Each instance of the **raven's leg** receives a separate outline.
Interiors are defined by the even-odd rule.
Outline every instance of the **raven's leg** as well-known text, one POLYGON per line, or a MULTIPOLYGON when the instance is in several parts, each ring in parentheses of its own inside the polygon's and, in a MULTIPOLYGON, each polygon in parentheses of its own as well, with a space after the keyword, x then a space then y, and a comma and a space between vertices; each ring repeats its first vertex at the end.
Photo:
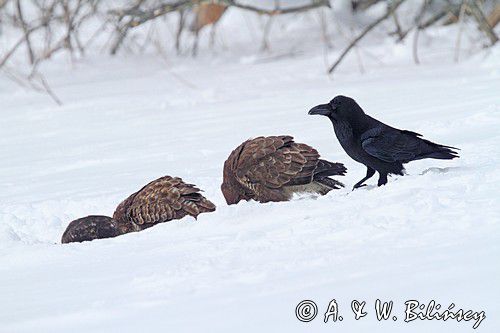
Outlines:
POLYGON ((380 175, 378 182, 378 186, 381 186, 386 184, 388 180, 387 179, 387 173, 382 174, 381 172, 380 175))
POLYGON ((354 185, 353 190, 360 187, 365 186, 367 186, 362 183, 364 182, 368 179, 372 177, 375 173, 375 170, 369 167, 367 167, 367 171, 366 176, 357 183, 354 185))

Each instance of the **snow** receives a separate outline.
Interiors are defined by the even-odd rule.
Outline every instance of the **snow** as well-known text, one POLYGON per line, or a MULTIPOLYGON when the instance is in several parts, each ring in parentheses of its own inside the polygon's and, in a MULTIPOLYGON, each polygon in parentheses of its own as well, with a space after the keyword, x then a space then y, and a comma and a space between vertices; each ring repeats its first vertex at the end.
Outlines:
POLYGON ((0 332, 144 332, 309 331, 376 332, 471 332, 473 322, 439 321, 404 322, 404 302, 414 298, 425 304, 434 299, 440 304, 487 313, 477 331, 496 332, 500 326, 498 298, 500 294, 499 240, 500 150, 500 50, 496 47, 453 64, 453 42, 431 41, 422 37, 421 66, 411 64, 411 43, 395 46, 390 43, 373 43, 360 50, 366 72, 361 74, 353 52, 332 79, 325 75, 325 61, 321 50, 304 48, 291 56, 284 40, 270 41, 278 48, 268 55, 237 48, 216 56, 202 49, 200 59, 172 58, 166 63, 155 54, 111 58, 93 55, 70 66, 63 57, 43 65, 52 88, 65 104, 57 107, 47 96, 21 88, 0 77, 0 102, 2 109, 0 128, 0 253, 0 332), (319 198, 302 196, 285 203, 244 202, 228 207, 220 191, 223 163, 232 149, 250 136, 288 134, 317 148, 325 159, 345 163, 349 173, 342 180, 347 187, 319 198), (351 191, 352 185, 365 175, 365 168, 348 157, 340 147, 326 118, 307 116, 308 109, 339 94, 353 96, 369 114, 394 126, 418 132, 433 141, 461 148, 460 159, 451 161, 425 160, 407 164, 407 176, 390 178, 386 186, 378 188, 374 177, 367 188, 351 191), (78 244, 59 245, 61 234, 72 219, 93 214, 111 215, 118 203, 150 180, 169 174, 200 186, 217 206, 216 212, 161 225, 121 237, 78 244), (305 298, 316 301, 320 312, 314 321, 304 324, 295 318, 295 306, 305 298), (393 301, 398 321, 377 322, 374 312, 374 300, 393 301), (332 298, 338 301, 343 322, 323 323, 323 314, 332 298), (354 299, 367 301, 368 317, 355 321, 349 306, 354 299))

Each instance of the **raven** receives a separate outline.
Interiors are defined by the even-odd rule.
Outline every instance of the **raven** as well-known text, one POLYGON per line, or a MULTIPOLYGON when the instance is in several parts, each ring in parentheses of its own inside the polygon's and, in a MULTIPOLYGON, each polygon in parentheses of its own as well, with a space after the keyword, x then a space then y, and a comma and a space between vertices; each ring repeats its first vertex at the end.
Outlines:
POLYGON ((378 186, 387 184, 387 174, 394 174, 403 175, 403 164, 411 161, 428 158, 441 159, 451 159, 459 157, 457 152, 458 148, 437 144, 422 138, 421 134, 406 130, 400 130, 389 126, 365 114, 361 107, 351 98, 344 96, 337 96, 327 104, 318 105, 309 111, 309 115, 321 115, 326 116, 331 120, 336 135, 341 145, 347 154, 356 161, 363 164, 367 167, 367 175, 354 185, 353 189, 366 185, 362 184, 374 175, 376 170, 379 174, 378 186))

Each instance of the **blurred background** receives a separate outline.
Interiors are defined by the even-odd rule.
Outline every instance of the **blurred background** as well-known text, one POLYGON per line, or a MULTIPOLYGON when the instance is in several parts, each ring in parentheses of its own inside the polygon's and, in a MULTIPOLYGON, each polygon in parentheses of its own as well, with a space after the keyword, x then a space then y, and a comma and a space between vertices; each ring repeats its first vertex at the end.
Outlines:
POLYGON ((108 1, 86 0, 0 0, 0 75, 28 88, 47 93, 57 103, 62 103, 45 76, 42 64, 54 58, 66 58, 71 66, 84 58, 106 55, 118 58, 141 54, 153 55, 170 62, 185 58, 220 59, 236 58, 245 61, 272 61, 312 53, 325 54, 325 73, 332 74, 345 59, 353 58, 362 72, 367 64, 376 64, 380 55, 364 49, 365 45, 384 43, 386 47, 405 43, 413 45, 406 57, 416 64, 420 63, 419 45, 434 46, 426 49, 424 58, 435 53, 448 52, 451 61, 457 62, 494 45, 499 40, 495 28, 500 20, 500 4, 498 0, 266 0, 259 1, 245 0, 120 0, 108 1))

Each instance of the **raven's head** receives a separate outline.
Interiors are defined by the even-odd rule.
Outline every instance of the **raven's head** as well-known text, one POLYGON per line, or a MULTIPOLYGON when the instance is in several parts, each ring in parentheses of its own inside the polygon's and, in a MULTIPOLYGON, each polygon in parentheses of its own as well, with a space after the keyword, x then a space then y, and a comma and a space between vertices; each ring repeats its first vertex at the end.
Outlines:
POLYGON ((364 115, 364 112, 354 99, 345 96, 339 95, 326 104, 322 104, 318 105, 311 109, 308 113, 310 115, 322 115, 327 117, 334 121, 341 120, 353 120, 359 117, 364 115))

